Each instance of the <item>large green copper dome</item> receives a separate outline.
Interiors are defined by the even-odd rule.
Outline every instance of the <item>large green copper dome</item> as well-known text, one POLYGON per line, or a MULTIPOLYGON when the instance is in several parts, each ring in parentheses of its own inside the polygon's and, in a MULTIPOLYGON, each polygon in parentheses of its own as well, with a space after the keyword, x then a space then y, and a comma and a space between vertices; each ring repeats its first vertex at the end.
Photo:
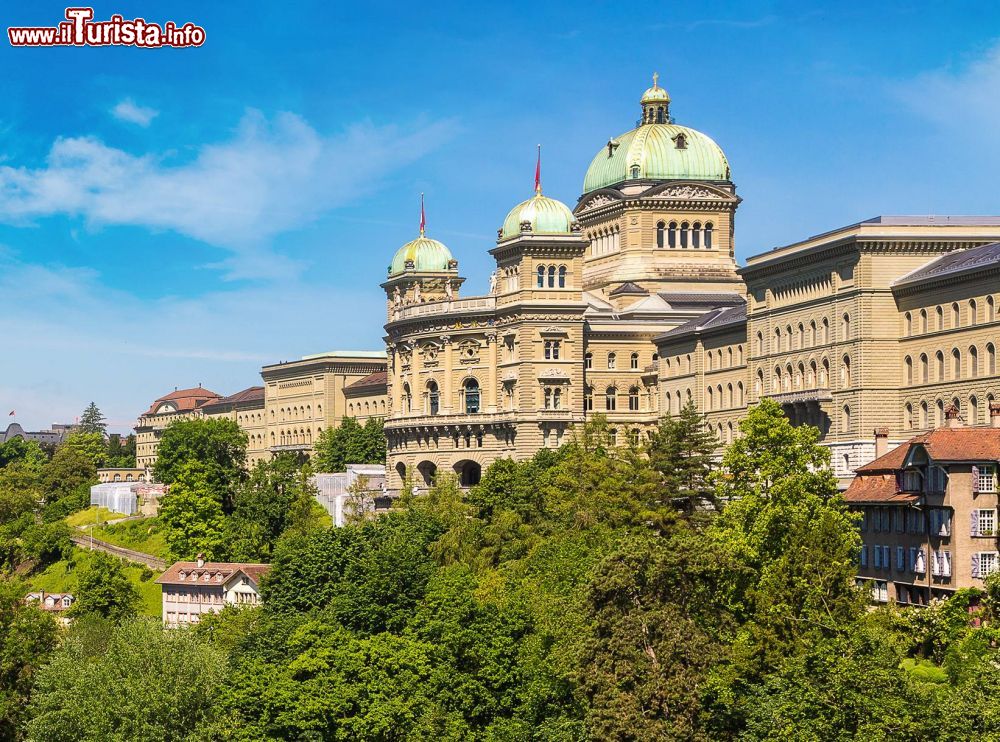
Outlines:
POLYGON ((583 186, 583 193, 633 180, 696 180, 719 181, 730 180, 731 176, 728 160, 719 145, 708 136, 694 129, 672 123, 669 116, 670 97, 665 90, 657 85, 654 78, 654 86, 645 92, 641 101, 643 109, 642 125, 611 140, 594 157, 587 171, 583 186))
POLYGON ((507 215, 501 231, 501 240, 520 235, 522 222, 531 223, 531 234, 569 234, 573 232, 573 227, 576 220, 571 210, 564 204, 557 200, 549 198, 538 192, 535 196, 515 206, 507 215))
POLYGON ((411 241, 402 246, 395 254, 388 270, 389 276, 400 274, 407 270, 407 262, 413 261, 410 270, 435 272, 449 270, 449 264, 453 261, 453 257, 449 249, 442 243, 421 234, 418 238, 411 241))

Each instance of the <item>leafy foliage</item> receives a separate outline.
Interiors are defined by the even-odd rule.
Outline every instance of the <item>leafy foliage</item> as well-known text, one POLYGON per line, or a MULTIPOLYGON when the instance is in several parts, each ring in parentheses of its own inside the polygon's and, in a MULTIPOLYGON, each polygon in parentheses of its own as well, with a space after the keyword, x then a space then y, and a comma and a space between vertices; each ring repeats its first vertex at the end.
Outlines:
POLYGON ((385 462, 386 452, 386 443, 382 420, 378 418, 369 418, 362 427, 354 417, 344 417, 339 426, 326 428, 322 431, 315 444, 315 452, 312 461, 317 472, 345 472, 347 464, 376 464, 385 462))
POLYGON ((139 597, 138 591, 125 574, 120 560, 102 552, 94 552, 82 568, 78 577, 78 594, 70 612, 76 616, 96 615, 116 621, 131 617, 136 614, 139 597))
POLYGON ((96 404, 92 401, 85 409, 80 417, 79 428, 80 432, 88 434, 98 434, 103 438, 106 433, 107 428, 106 419, 96 404))
POLYGON ((160 441, 154 473, 156 480, 167 485, 172 485, 187 470, 196 465, 202 473, 213 491, 223 496, 225 505, 228 511, 232 487, 243 478, 246 462, 247 437, 234 420, 221 418, 197 418, 172 422, 164 431, 160 441))
POLYGON ((172 481, 168 494, 161 498, 158 518, 171 553, 177 559, 192 559, 201 552, 209 559, 223 559, 226 549, 225 533, 226 527, 223 506, 225 483, 219 481, 219 470, 196 459, 185 463, 172 472, 172 481))

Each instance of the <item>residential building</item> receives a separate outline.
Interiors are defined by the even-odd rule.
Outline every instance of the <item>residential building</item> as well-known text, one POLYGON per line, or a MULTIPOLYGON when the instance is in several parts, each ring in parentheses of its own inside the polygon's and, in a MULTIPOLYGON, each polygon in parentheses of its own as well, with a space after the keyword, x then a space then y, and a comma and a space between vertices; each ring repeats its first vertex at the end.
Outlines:
POLYGON ((71 620, 65 615, 75 601, 74 595, 67 593, 51 593, 43 591, 27 593, 24 599, 26 604, 37 604, 40 609, 53 615, 62 626, 68 626, 71 620))
POLYGON ((873 461, 857 468, 856 476, 843 496, 850 508, 862 514, 861 531, 863 545, 859 556, 858 581, 871 588, 873 601, 923 605, 933 598, 945 598, 961 587, 983 587, 986 576, 1000 569, 997 474, 1000 463, 1000 403, 990 404, 991 427, 962 425, 957 408, 949 405, 945 413, 946 425, 920 434, 887 453, 889 431, 884 428, 877 431, 875 445, 880 455, 873 461))
POLYGON ((162 586, 162 601, 163 621, 166 627, 184 626, 198 623, 204 614, 219 613, 227 605, 252 606, 260 604, 260 580, 271 569, 268 564, 208 562, 200 554, 196 562, 175 562, 155 581, 162 586))

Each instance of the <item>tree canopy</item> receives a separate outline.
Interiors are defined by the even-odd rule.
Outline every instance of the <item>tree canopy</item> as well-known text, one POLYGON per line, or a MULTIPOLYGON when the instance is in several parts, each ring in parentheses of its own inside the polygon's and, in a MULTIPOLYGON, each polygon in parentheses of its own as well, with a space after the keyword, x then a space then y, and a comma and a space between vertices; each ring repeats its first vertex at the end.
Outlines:
POLYGON ((330 427, 323 430, 315 443, 315 451, 312 463, 317 472, 345 472, 347 464, 377 464, 385 462, 386 452, 386 444, 382 421, 378 418, 370 418, 361 426, 354 417, 344 417, 339 426, 330 427))

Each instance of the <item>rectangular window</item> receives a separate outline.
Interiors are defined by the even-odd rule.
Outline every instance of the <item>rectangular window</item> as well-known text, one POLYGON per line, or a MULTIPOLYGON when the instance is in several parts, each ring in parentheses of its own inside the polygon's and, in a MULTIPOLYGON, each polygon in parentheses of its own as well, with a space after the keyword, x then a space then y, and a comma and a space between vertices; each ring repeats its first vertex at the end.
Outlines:
POLYGON ((862 568, 867 568, 867 555, 868 549, 867 545, 862 545, 860 549, 859 556, 859 563, 862 568))
POLYGON ((993 536, 996 532, 996 509, 978 509, 978 535, 983 536, 993 536))
POLYGON ((885 545, 881 548, 883 549, 882 560, 883 566, 886 570, 890 570, 892 566, 891 561, 891 546, 885 545))
POLYGON ((998 556, 997 552, 981 552, 978 554, 979 568, 979 577, 984 578, 996 571, 998 567, 998 556))
POLYGON ((906 492, 917 492, 921 490, 921 477, 919 472, 914 470, 905 470, 903 476, 903 487, 906 492))
POLYGON ((888 602, 888 585, 887 581, 879 580, 875 580, 874 583, 873 596, 876 601, 881 602, 888 602))
POLYGON ((902 546, 896 546, 896 568, 899 572, 905 570, 906 564, 906 557, 905 548, 902 546))
POLYGON ((978 467, 979 484, 978 491, 985 493, 995 493, 997 490, 997 485, 996 466, 991 464, 985 464, 978 467))
POLYGON ((873 568, 877 570, 881 568, 881 557, 882 551, 881 546, 877 544, 873 546, 873 568))

